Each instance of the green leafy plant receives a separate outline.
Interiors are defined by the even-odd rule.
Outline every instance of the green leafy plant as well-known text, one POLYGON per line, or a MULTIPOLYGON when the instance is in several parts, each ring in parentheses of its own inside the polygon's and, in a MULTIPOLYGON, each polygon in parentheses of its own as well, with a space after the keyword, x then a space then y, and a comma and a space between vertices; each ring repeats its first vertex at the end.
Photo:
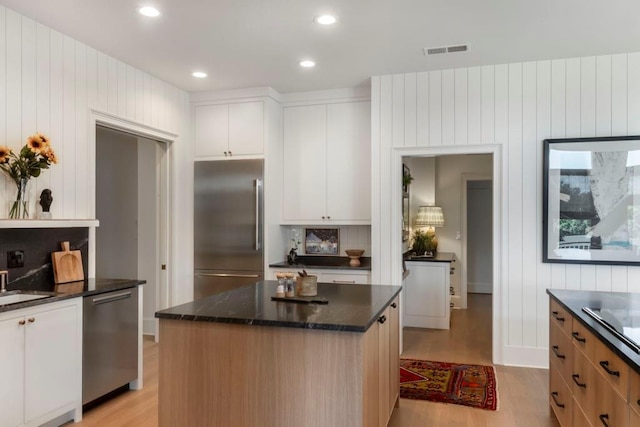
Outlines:
POLYGON ((429 240, 430 240, 425 231, 421 229, 414 230, 413 236, 412 251, 419 255, 423 255, 428 249, 429 244, 429 240))
POLYGON ((403 185, 404 187, 408 187, 414 179, 412 175, 410 173, 404 172, 403 173, 403 185))

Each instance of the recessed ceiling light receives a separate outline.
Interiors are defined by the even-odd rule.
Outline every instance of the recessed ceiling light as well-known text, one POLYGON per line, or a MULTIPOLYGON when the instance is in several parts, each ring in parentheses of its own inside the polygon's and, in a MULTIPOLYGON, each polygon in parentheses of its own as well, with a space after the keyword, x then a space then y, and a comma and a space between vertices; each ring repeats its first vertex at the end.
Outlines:
POLYGON ((329 15, 323 15, 315 18, 315 20, 318 24, 325 25, 330 25, 335 24, 337 20, 335 16, 329 15))
POLYGON ((196 71, 192 73, 193 77, 199 78, 203 78, 207 77, 207 73, 200 71, 196 71))
POLYGON ((310 60, 304 60, 299 63, 300 67, 309 68, 315 67, 315 62, 310 60))
POLYGON ((138 12, 143 15, 149 17, 158 17, 160 14, 159 10, 153 7, 149 6, 145 6, 138 9, 138 12))

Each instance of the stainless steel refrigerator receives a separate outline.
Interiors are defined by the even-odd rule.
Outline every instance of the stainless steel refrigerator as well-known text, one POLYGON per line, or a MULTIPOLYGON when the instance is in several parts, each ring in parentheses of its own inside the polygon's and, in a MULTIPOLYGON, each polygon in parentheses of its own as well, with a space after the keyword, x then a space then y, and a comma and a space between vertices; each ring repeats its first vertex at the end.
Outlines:
POLYGON ((224 161, 195 161, 194 237, 195 257, 194 300, 263 280, 263 251, 262 247, 263 223, 263 160, 226 160, 224 161))

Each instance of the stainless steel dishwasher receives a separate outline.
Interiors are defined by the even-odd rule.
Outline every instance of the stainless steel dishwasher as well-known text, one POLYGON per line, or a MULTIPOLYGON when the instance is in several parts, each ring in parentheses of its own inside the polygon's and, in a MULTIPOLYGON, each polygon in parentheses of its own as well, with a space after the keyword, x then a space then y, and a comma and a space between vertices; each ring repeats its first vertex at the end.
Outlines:
POLYGON ((138 370, 138 292, 136 287, 83 297, 83 405, 125 385, 137 378, 138 370))

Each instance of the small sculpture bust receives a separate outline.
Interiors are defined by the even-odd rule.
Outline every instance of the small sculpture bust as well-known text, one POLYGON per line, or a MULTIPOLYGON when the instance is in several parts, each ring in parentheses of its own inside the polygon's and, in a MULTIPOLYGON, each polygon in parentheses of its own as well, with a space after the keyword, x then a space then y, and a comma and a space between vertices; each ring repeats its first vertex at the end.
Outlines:
POLYGON ((43 189, 40 196, 40 203, 43 212, 50 212, 50 207, 52 203, 53 199, 51 190, 49 189, 43 189))

